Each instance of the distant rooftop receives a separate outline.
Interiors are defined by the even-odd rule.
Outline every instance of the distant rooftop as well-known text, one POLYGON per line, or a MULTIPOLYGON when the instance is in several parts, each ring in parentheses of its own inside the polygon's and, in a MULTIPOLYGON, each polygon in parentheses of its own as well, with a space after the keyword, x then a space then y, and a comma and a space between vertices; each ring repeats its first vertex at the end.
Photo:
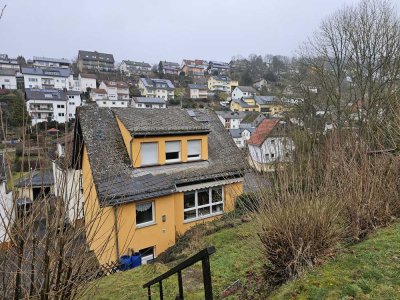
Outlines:
POLYGON ((69 77, 71 74, 72 76, 72 71, 70 69, 66 68, 59 68, 51 67, 47 68, 27 67, 22 67, 22 71, 21 69, 22 74, 36 75, 41 76, 65 77, 69 77))
POLYGON ((49 58, 43 57, 34 56, 33 59, 33 61, 51 62, 56 63, 67 64, 71 64, 71 61, 67 59, 62 58, 62 59, 53 58, 49 58))

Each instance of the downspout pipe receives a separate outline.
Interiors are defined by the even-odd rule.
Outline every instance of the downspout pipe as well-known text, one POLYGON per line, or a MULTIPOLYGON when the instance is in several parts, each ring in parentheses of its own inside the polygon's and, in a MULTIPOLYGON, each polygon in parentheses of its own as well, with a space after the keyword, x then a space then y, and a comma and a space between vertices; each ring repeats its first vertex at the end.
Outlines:
POLYGON ((114 224, 115 240, 116 252, 116 256, 117 260, 119 259, 120 255, 119 243, 118 232, 119 231, 118 226, 118 206, 114 205, 116 206, 113 206, 114 218, 114 224))

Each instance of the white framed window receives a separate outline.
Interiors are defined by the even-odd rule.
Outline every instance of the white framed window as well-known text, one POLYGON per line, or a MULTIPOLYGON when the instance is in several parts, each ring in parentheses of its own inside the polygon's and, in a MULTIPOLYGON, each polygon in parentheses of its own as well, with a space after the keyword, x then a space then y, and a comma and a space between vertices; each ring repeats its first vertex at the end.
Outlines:
POLYGON ((141 165, 143 166, 150 165, 154 165, 158 164, 158 143, 141 143, 141 147, 140 151, 141 157, 141 165))
POLYGON ((154 201, 150 201, 152 202, 137 203, 136 206, 136 226, 138 227, 142 227, 154 224, 155 223, 154 208, 154 201))
POLYGON ((170 141, 165 143, 165 159, 167 163, 176 162, 182 161, 181 160, 181 142, 179 141, 170 141))
POLYGON ((201 140, 189 140, 188 143, 188 160, 197 160, 201 159, 201 149, 202 143, 201 145, 201 140))
POLYGON ((142 264, 146 264, 152 261, 155 257, 154 248, 155 248, 153 245, 152 247, 144 248, 139 250, 138 252, 141 254, 142 258, 142 264))
POLYGON ((224 210, 224 191, 222 185, 217 187, 207 188, 194 191, 186 192, 184 194, 184 221, 188 222, 193 221, 200 219, 207 218, 214 215, 222 214, 224 210))

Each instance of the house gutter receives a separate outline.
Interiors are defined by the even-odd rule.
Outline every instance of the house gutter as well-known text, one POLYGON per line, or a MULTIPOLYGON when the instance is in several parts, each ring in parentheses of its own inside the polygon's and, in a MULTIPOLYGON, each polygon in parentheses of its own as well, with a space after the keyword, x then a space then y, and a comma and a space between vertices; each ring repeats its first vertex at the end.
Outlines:
POLYGON ((114 216, 114 226, 115 238, 116 252, 116 256, 117 260, 119 259, 120 255, 119 245, 118 230, 118 222, 118 206, 113 206, 114 216))

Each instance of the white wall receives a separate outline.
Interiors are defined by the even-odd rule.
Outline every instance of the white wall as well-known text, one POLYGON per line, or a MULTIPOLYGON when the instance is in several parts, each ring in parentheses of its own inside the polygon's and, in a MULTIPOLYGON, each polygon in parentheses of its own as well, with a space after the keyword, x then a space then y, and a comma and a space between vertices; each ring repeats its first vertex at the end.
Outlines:
POLYGON ((128 107, 129 103, 129 100, 115 100, 107 99, 104 99, 100 100, 96 100, 97 105, 100 107, 110 107, 108 108, 117 107, 128 107))
POLYGON ((96 89, 96 79, 88 78, 84 78, 79 75, 80 87, 80 91, 85 93, 88 87, 92 89, 96 89))
POLYGON ((54 188, 54 192, 56 196, 63 197, 64 201, 68 207, 68 215, 70 222, 72 222, 83 217, 83 196, 80 182, 81 170, 72 170, 74 169, 63 170, 53 161, 53 173, 55 181, 54 188))
POLYGON ((5 89, 17 89, 17 87, 16 76, 12 76, 0 75, 0 89, 4 88, 3 87, 3 85, 5 89))
POLYGON ((249 149, 249 153, 252 160, 259 163, 264 164, 274 163, 279 162, 285 162, 290 161, 291 155, 292 150, 293 152, 294 146, 293 142, 291 139, 283 137, 268 137, 260 147, 252 145, 248 145, 249 149))
POLYGON ((9 228, 10 224, 13 220, 15 215, 13 212, 13 201, 12 192, 7 193, 6 188, 6 181, 4 181, 0 183, 0 243, 7 241, 9 241, 9 237, 6 234, 6 228, 9 228))
POLYGON ((38 123, 46 121, 49 114, 52 114, 52 119, 60 123, 64 123, 68 120, 67 109, 67 105, 66 101, 39 100, 30 100, 26 102, 28 112, 32 119, 32 125, 36 125, 38 123), (31 104, 41 105, 48 105, 53 109, 45 110, 35 110, 30 108, 31 104), (41 116, 36 116, 38 112, 41 116))
POLYGON ((67 112, 67 116, 69 120, 74 119, 75 119, 76 112, 76 108, 82 105, 82 103, 80 95, 68 95, 67 112))
POLYGON ((62 89, 66 88, 68 90, 74 90, 74 82, 73 77, 71 74, 68 78, 64 77, 57 77, 47 76, 33 75, 25 74, 23 75, 24 79, 25 88, 38 88, 42 89, 43 88, 42 81, 48 80, 54 87, 52 88, 58 89, 62 89))

